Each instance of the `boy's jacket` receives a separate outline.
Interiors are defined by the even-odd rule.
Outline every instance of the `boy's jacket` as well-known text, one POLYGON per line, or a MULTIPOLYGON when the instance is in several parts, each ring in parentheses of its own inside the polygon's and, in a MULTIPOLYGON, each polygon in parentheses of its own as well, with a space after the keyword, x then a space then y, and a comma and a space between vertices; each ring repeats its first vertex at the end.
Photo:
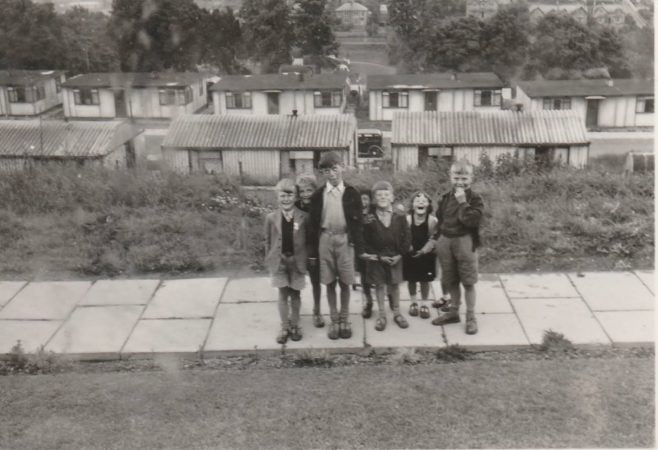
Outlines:
MULTIPOLYGON (((266 253, 265 264, 271 272, 275 273, 279 270, 281 262, 282 244, 282 233, 281 226, 282 214, 280 209, 266 215, 265 225, 266 247, 266 253)), ((308 215, 295 207, 293 213, 293 239, 294 257, 296 265, 300 273, 306 273, 307 261, 308 254, 307 241, 308 215)))
MULTIPOLYGON (((460 221, 464 227, 468 229, 473 241, 473 250, 477 249, 481 244, 480 234, 479 231, 484 209, 484 205, 482 197, 478 194, 469 189, 465 190, 466 198, 466 205, 460 218, 460 221)), ((438 220, 437 230, 434 239, 438 239, 443 221, 443 212, 451 196, 455 196, 453 190, 442 195, 437 209, 436 216, 438 220)))

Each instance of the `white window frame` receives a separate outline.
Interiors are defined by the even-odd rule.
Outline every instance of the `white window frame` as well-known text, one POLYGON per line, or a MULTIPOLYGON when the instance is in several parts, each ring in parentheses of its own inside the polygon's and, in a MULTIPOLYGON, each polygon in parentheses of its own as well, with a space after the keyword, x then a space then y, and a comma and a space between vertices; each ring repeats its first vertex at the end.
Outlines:
POLYGON ((544 97, 542 104, 542 109, 547 110, 570 110, 572 105, 571 98, 569 97, 544 97))
POLYGON ((650 114, 654 113, 655 109, 655 105, 654 96, 638 96, 636 102, 636 113, 643 113, 650 114), (650 111, 647 111, 646 105, 648 100, 650 100, 652 106, 650 111))
POLYGON ((495 106, 501 106, 502 100, 502 93, 501 89, 475 89, 474 92, 474 106, 495 106), (482 93, 488 92, 491 100, 490 104, 482 104, 482 93))
POLYGON ((408 91, 402 91, 393 90, 389 91, 382 91, 382 104, 384 108, 408 108, 408 91), (397 105, 391 105, 391 99, 395 97, 397 105))
POLYGON ((98 89, 73 89, 74 99, 74 103, 77 105, 89 106, 92 105, 100 105, 99 97, 99 93, 98 89), (89 99, 89 103, 85 102, 86 99, 89 99))
POLYGON ((231 91, 226 92, 226 109, 251 109, 252 105, 251 92, 231 91))

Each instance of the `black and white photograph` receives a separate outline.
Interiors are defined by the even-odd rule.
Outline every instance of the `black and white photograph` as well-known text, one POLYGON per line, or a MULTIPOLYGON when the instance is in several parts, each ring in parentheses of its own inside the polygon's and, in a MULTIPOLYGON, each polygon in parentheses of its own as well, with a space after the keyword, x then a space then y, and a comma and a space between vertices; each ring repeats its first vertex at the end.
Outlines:
POLYGON ((656 448, 655 311, 655 4, 653 0, 0 0, 0 449, 443 449, 656 448))

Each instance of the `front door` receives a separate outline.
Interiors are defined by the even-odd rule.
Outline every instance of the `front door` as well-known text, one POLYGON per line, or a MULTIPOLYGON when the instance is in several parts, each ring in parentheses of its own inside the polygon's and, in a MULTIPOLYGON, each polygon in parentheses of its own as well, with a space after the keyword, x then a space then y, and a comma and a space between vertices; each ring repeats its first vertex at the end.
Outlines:
POLYGON ((425 111, 437 111, 438 102, 437 101, 438 93, 435 91, 427 91, 424 93, 425 101, 425 111))
POLYGON ((598 125, 598 120, 599 106, 600 100, 596 99, 588 99, 587 102, 586 125, 587 128, 596 128, 598 125))
POLYGON ((114 92, 115 110, 115 117, 127 117, 127 113, 125 97, 125 90, 118 90, 114 92))
POLYGON ((267 110, 268 114, 277 115, 279 114, 279 93, 277 92, 268 92, 267 95, 267 110))

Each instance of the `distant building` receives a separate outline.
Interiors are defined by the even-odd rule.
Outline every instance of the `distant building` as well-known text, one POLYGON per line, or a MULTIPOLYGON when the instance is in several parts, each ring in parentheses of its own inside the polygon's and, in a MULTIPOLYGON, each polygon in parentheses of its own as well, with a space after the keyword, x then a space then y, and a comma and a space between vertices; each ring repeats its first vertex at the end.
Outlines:
POLYGON ((32 0, 36 3, 53 3, 56 11, 62 13, 75 7, 81 7, 93 12, 98 12, 109 15, 112 10, 112 0, 32 0))
POLYGON ((141 131, 124 120, 102 121, 68 121, 9 120, 0 122, 0 170, 20 170, 32 165, 67 164, 89 167, 126 168, 134 167, 137 162, 136 156, 139 151, 141 131))
POLYGON ((355 27, 365 27, 366 25, 369 12, 368 8, 361 4, 353 1, 348 2, 343 4, 335 10, 336 17, 339 19, 342 24, 349 24, 355 27))
POLYGON ((623 4, 613 4, 599 3, 592 9, 592 18, 599 24, 618 28, 625 26, 626 14, 623 4))
POLYGON ((219 172, 240 177, 244 184, 274 185, 280 177, 303 173, 311 173, 317 168, 322 151, 332 150, 341 153, 345 165, 353 165, 356 151, 356 117, 346 114, 332 115, 279 116, 263 115, 247 116, 225 115, 184 115, 173 121, 162 144, 164 160, 173 169, 183 172, 219 172))
POLYGON ((244 0, 193 0, 199 7, 209 10, 215 10, 229 8, 236 12, 241 8, 244 0))
POLYGON ((0 116, 36 116, 62 103, 62 84, 65 80, 64 72, 49 70, 0 70, 0 116))
POLYGON ((511 0, 466 0, 466 16, 473 16, 480 19, 487 19, 496 14, 500 6, 511 4, 511 0))
POLYGON ((588 13, 585 5, 577 4, 531 4, 529 7, 529 12, 530 20, 535 24, 545 16, 552 13, 559 14, 563 14, 571 17, 582 25, 587 25, 588 13))
POLYGON ((105 119, 126 117, 140 119, 171 119, 181 114, 192 113, 207 106, 206 82, 212 76, 199 73, 93 73, 78 75, 67 80, 63 85, 63 93, 64 113, 66 118, 105 119))
POLYGON ((561 163, 575 167, 586 166, 589 150, 589 142, 583 120, 571 111, 535 111, 525 112, 503 111, 463 111, 459 112, 398 112, 393 116, 391 141, 393 166, 396 170, 406 170, 421 167, 431 159, 459 160, 463 158, 478 166, 484 153, 494 162, 499 155, 509 154, 521 159, 533 159, 539 162, 561 163))
POLYGON ((294 114, 303 115, 318 114, 322 115, 344 113, 346 105, 346 96, 349 88, 348 81, 348 73, 342 72, 310 75, 304 71, 282 74, 240 75, 223 76, 211 89, 213 96, 214 112, 218 115, 232 114, 245 115, 289 115, 294 114))
POLYGON ((641 127, 654 126, 654 80, 618 79, 600 80, 549 80, 526 82, 519 82, 516 88, 516 101, 522 105, 525 111, 550 110, 573 110, 585 123, 588 128, 641 127))
POLYGON ((501 109, 503 83, 496 74, 488 72, 480 73, 445 73, 423 74, 369 75, 366 83, 369 91, 369 120, 392 120, 394 113, 400 111, 462 111, 488 109, 501 109))

